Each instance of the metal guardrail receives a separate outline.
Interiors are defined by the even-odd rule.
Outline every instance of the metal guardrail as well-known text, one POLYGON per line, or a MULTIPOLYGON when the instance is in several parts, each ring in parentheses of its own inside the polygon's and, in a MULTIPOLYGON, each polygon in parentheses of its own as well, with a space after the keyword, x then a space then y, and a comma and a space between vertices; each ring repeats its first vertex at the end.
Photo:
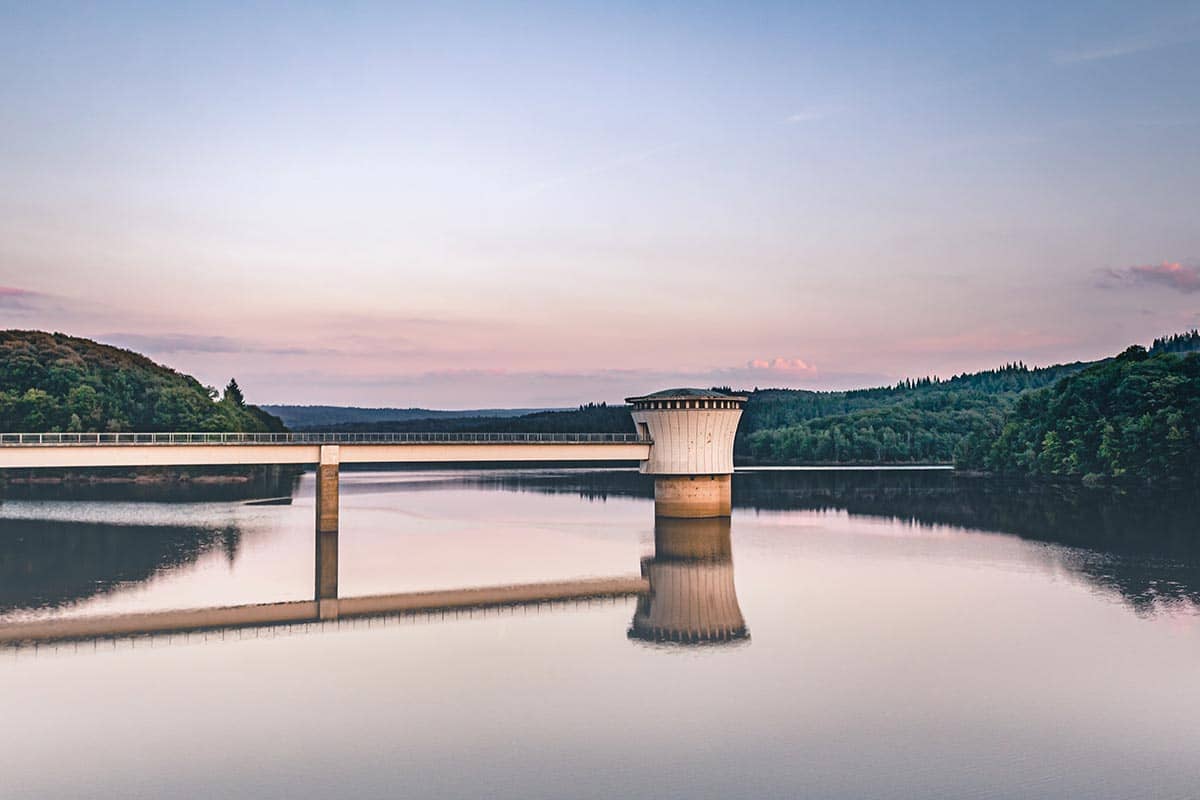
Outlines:
POLYGON ((640 438, 638 434, 620 433, 325 433, 225 433, 186 432, 182 433, 0 433, 0 446, 147 445, 178 445, 349 444, 508 443, 651 443, 648 439, 640 438))

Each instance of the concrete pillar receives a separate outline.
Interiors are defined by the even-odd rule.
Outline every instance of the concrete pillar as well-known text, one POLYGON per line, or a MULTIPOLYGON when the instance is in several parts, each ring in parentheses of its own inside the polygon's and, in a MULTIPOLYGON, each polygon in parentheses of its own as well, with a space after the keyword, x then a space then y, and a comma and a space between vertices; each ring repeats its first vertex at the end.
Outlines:
POLYGON ((326 445, 320 447, 320 460, 317 466, 316 480, 315 571, 315 599, 319 602, 321 618, 336 617, 338 590, 339 464, 339 449, 337 445, 326 445))
POLYGON ((657 517, 690 518, 727 517, 731 516, 731 475, 690 475, 686 476, 656 476, 655 481, 655 513, 657 517))
POLYGON ((749 634, 735 593, 729 517, 681 519, 659 516, 655 523, 655 556, 643 560, 642 573, 649 579, 649 592, 639 599, 629 633, 630 638, 658 642, 699 643, 728 642, 746 638, 749 634))
POLYGON ((728 517, 731 513, 731 478, 733 471, 733 443, 746 397, 699 389, 673 389, 625 399, 633 406, 632 415, 639 433, 652 440, 649 456, 640 466, 642 473, 655 476, 655 512, 658 517, 679 518, 728 517))

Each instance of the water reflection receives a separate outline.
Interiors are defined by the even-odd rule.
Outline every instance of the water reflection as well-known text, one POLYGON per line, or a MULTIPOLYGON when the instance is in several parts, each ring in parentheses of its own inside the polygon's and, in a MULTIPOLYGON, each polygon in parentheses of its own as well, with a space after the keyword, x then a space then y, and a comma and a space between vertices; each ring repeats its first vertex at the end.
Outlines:
MULTIPOLYGON (((1165 491, 1103 490, 965 478, 941 470, 766 470, 738 472, 733 482, 733 509, 759 512, 830 511, 897 520, 923 528, 942 525, 971 530, 1014 534, 1028 540, 1063 546, 1047 552, 1045 557, 1101 590, 1115 593, 1140 614, 1181 605, 1200 606, 1200 495, 1193 488, 1165 491)), ((611 497, 653 498, 653 485, 635 473, 612 470, 582 473, 560 472, 479 474, 471 479, 475 486, 553 494, 570 493, 600 503, 611 497)))
POLYGON ((78 559, 103 564, 83 578, 126 577, 119 591, 67 613, 5 615, 0 634, 14 621, 111 623, 93 614, 127 612, 119 624, 219 627, 211 632, 113 638, 117 627, 97 628, 101 640, 0 649, 0 706, 3 797, 124 797, 134 789, 151 796, 564 797, 594 786, 596 796, 897 798, 952 797, 1082 797, 1106 800, 1195 796, 1198 774, 1200 617, 1193 610, 1141 620, 1113 599, 1158 609, 1172 580, 1187 604, 1198 586, 1187 507, 981 485, 938 474, 868 473, 738 474, 733 522, 653 520, 651 481, 634 473, 525 471, 502 473, 448 470, 347 476, 341 568, 340 597, 338 620, 315 622, 311 481, 288 508, 249 508, 241 504, 14 503, 0 509, 1 587, 10 603, 53 590, 53 574, 78 559), (510 582, 504 602, 548 595, 544 581, 597 574, 628 575, 633 595, 586 602, 482 607, 481 589, 376 597, 385 592, 510 582), (376 613, 397 603, 471 605, 455 611, 376 613), (112 553, 88 554, 84 533, 111 538, 112 553), (99 521, 142 523, 146 536, 104 530, 99 521), (231 525, 237 565, 227 570, 224 531, 231 525), (722 644, 749 624, 754 646, 722 644), (32 569, 40 577, 16 590, 13 577, 32 569), (666 696, 694 699, 657 714, 666 696), (157 611, 219 603, 226 607, 202 611, 157 611))
POLYGON ((696 644, 735 641, 749 636, 735 592, 729 518, 681 519, 658 517, 655 521, 655 555, 642 561, 642 574, 649 580, 649 591, 640 597, 629 633, 629 637, 647 641, 696 644))
POLYGON ((0 527, 0 613, 15 610, 60 608, 131 585, 146 581, 158 573, 193 563, 204 554, 220 548, 230 563, 234 562, 242 535, 236 527, 207 528, 194 526, 146 525, 119 525, 39 519, 5 519, 0 527))
POLYGON ((99 468, 65 473, 59 470, 0 470, 0 500, 51 500, 172 503, 233 501, 291 497, 298 484, 303 470, 293 466, 265 465, 232 471, 224 467, 163 468, 133 471, 123 468, 99 468))
MULTIPOLYGON (((767 516, 797 512, 845 512, 851 515, 893 519, 918 527, 942 526, 1012 534, 1050 546, 1030 550, 1047 568, 1065 570, 1100 591, 1115 595, 1141 615, 1181 606, 1200 607, 1200 544, 1195 493, 1118 493, 961 479, 944 472, 892 471, 739 472, 733 484, 735 519, 749 510, 767 516)), ((271 591, 284 583, 263 583, 247 599, 312 598, 299 601, 213 608, 207 616, 159 617, 141 621, 156 630, 180 620, 183 626, 263 624, 350 614, 392 613, 432 608, 542 601, 593 594, 641 594, 627 634, 633 639, 657 642, 702 643, 738 641, 749 636, 735 590, 730 519, 686 520, 659 518, 654 521, 654 555, 641 563, 641 578, 632 575, 601 589, 574 581, 491 586, 483 574, 467 576, 464 589, 345 598, 338 595, 338 540, 299 530, 269 546, 269 559, 294 558, 296 549, 308 550, 318 579, 302 591, 271 591)), ((147 507, 65 506, 38 502, 11 509, 0 521, 0 614, 32 618, 37 611, 63 608, 150 582, 156 576, 187 571, 207 554, 223 554, 231 568, 248 539, 237 521, 211 525, 169 524, 195 519, 202 523, 213 507, 182 506, 162 514, 163 524, 117 524, 66 518, 67 513, 91 516, 98 509, 113 509, 113 517, 144 521, 147 507)), ((653 482, 630 470, 441 470, 385 473, 347 486, 347 496, 468 489, 576 495, 598 504, 619 497, 653 498, 653 482)), ((40 488, 43 497, 69 497, 76 487, 40 488)), ((186 601, 143 606, 176 609, 198 604, 186 601)), ((479 494, 479 507, 495 513, 496 501, 479 494)), ((646 526, 652 518, 648 505, 616 514, 645 512, 646 526)), ((610 510, 593 509, 593 517, 610 517, 610 510)), ((549 572, 543 577, 596 573, 549 572)), ((113 630, 136 630, 128 620, 113 630)), ((624 571, 618 560, 606 573, 624 571)), ((373 591, 392 591, 386 580, 373 591)), ((432 524, 413 521, 414 531, 432 524)), ((198 591, 212 585, 198 580, 198 591)))

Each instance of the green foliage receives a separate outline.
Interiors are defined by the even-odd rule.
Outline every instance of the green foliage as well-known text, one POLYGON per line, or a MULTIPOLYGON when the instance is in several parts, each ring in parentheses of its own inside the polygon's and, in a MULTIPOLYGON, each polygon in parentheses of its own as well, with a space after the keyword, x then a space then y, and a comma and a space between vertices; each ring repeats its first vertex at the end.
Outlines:
POLYGON ((8 432, 191 431, 268 432, 285 430, 278 418, 245 403, 234 380, 223 399, 215 402, 209 390, 192 378, 159 365, 138 354, 85 339, 36 331, 0 330, 0 430, 8 432))
POLYGON ((894 386, 841 392, 820 392, 774 389, 756 390, 749 395, 735 446, 735 456, 773 463, 946 463, 992 439, 999 433, 1006 409, 1020 392, 1047 385, 1084 367, 1080 363, 1032 369, 1021 363, 1012 363, 996 369, 944 379, 933 377, 902 381, 894 386))
POLYGON ((1104 478, 1132 478, 1153 482, 1176 480, 1200 483, 1200 354, 1178 355, 1162 346, 1156 356, 1135 345, 1114 359, 1093 366, 1046 389, 1021 395, 992 445, 980 446, 961 456, 959 465, 1003 473, 1037 476, 1078 476, 1091 482, 1104 478))

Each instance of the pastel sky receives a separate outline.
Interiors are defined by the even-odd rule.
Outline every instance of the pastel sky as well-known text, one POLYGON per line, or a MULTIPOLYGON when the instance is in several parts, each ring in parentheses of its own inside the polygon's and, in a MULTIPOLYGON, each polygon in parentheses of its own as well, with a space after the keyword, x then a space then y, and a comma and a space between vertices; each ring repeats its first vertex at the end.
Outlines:
POLYGON ((134 348, 216 386, 236 375, 251 401, 442 407, 555 406, 612 399, 674 385, 853 387, 989 367, 1014 359, 1039 364, 1101 356, 1200 323, 1200 2, 794 3, 69 3, 0 2, 0 327, 53 329, 134 348))

